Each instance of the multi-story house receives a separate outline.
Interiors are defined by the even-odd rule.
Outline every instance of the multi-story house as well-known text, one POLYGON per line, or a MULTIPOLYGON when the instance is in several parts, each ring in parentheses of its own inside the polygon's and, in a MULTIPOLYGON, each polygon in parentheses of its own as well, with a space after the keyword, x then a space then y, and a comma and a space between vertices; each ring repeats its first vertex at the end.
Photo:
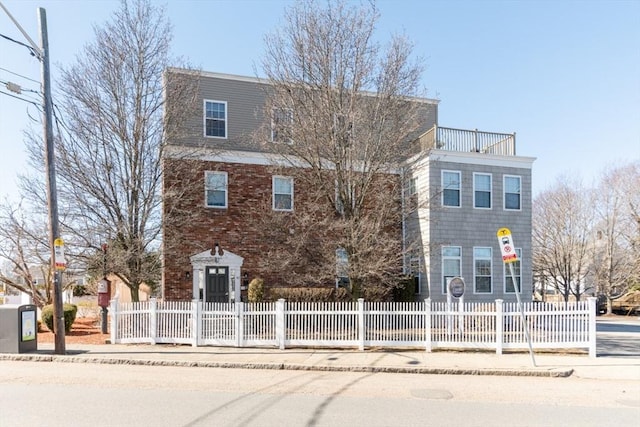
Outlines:
MULTIPOLYGON (((165 196, 174 191, 177 184, 184 183, 178 205, 166 199, 164 210, 164 237, 163 297, 168 300, 201 299, 205 301, 239 301, 250 280, 259 275, 275 281, 287 272, 259 270, 258 266, 272 244, 274 231, 261 228, 249 218, 267 203, 272 211, 292 216, 305 202, 306 189, 281 169, 274 169, 274 155, 252 143, 252 138, 265 121, 263 109, 267 84, 258 79, 207 72, 196 74, 172 68, 168 72, 197 79, 201 109, 185 124, 185 128, 198 130, 170 140, 164 159, 165 196)), ((420 98, 424 107, 421 136, 412 142, 421 152, 414 157, 406 159, 403 169, 388 172, 406 183, 401 197, 403 214, 397 235, 406 254, 403 267, 399 267, 398 275, 405 273, 414 275, 416 299, 446 300, 448 279, 461 276, 466 282, 464 295, 467 301, 515 297, 512 283, 503 264, 496 234, 498 228, 507 227, 512 231, 520 261, 515 264, 516 279, 521 285, 523 299, 531 299, 532 280, 531 265, 531 169, 534 158, 515 156, 515 135, 441 128, 437 124, 438 101, 420 98)), ((345 261, 336 250, 336 277, 345 261)))

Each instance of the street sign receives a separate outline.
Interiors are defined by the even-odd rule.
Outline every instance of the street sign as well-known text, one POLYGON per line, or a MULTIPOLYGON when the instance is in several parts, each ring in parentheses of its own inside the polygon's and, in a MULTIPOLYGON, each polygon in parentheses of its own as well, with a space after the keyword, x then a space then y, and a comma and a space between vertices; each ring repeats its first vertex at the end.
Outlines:
POLYGON ((55 265, 55 269, 59 271, 64 271, 66 268, 66 261, 64 255, 64 243, 61 238, 57 238, 54 242, 55 265))
POLYGON ((501 249, 502 256, 503 262, 508 263, 519 261, 517 255, 513 242, 510 230, 507 228, 500 228, 497 233, 497 235, 501 249))

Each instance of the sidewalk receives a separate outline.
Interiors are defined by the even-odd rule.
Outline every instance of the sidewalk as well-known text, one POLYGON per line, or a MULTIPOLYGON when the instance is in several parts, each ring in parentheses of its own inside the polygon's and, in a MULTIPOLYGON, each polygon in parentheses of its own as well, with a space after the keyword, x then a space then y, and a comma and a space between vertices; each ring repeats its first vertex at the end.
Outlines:
POLYGON ((442 351, 428 352, 416 350, 375 350, 295 349, 208 347, 197 347, 161 344, 155 345, 134 344, 130 345, 88 345, 82 344, 66 345, 67 355, 54 355, 54 344, 40 344, 37 352, 17 354, 0 354, 0 360, 82 363, 134 364, 139 365, 257 369, 274 369, 431 374, 566 377, 573 377, 618 380, 640 380, 640 357, 603 357, 591 358, 586 354, 558 354, 546 353, 534 354, 535 367, 528 352, 497 355, 493 352, 459 351, 442 351))

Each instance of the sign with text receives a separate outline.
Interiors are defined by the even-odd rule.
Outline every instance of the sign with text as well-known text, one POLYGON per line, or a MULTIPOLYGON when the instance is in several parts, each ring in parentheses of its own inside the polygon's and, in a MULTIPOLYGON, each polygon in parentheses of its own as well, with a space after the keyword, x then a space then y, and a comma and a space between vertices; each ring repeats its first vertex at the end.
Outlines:
POLYGON ((507 228, 500 228, 497 233, 497 237, 501 248, 503 262, 508 263, 519 261, 517 255, 513 242, 510 230, 507 228))

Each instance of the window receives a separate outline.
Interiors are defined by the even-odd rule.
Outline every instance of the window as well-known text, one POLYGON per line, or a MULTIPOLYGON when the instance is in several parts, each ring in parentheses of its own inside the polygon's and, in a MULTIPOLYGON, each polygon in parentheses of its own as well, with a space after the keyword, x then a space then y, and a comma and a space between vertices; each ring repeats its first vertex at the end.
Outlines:
POLYGON ((443 193, 442 202, 443 206, 456 207, 460 207, 460 194, 461 176, 460 172, 452 171, 442 171, 442 183, 443 193))
POLYGON ((220 101, 213 101, 205 100, 205 136, 210 137, 223 138, 227 138, 227 103, 220 101))
POLYGON ((293 178, 287 177, 275 176, 272 178, 273 204, 273 209, 279 211, 293 211, 293 178))
POLYGON ((490 209, 491 207, 492 178, 491 174, 478 173, 474 173, 474 208, 485 208, 490 209))
POLYGON ((205 193, 206 200, 205 202, 207 207, 223 208, 227 207, 227 172, 215 172, 207 171, 205 174, 205 193))
MULTIPOLYGON (((518 259, 518 261, 512 262, 513 266, 514 274, 517 285, 520 292, 522 291, 521 284, 521 255, 522 251, 521 248, 515 248, 518 259)), ((515 293, 514 283, 511 274, 510 267, 505 262, 504 266, 505 288, 505 293, 515 293)))
POLYGON ((349 287, 349 267, 348 256, 347 251, 343 248, 336 248, 336 287, 349 287))
POLYGON ((421 291, 420 287, 421 279, 421 268, 420 266, 421 262, 419 255, 416 251, 412 251, 412 252, 409 264, 409 270, 410 268, 409 274, 413 276, 414 284, 414 293, 419 295, 421 291))
POLYGON ((291 109, 283 108, 275 108, 272 110, 271 133, 271 140, 274 142, 281 142, 290 143, 292 142, 291 133, 291 129, 293 122, 293 112, 291 109))
POLYGON ((344 182, 344 188, 339 188, 339 183, 336 179, 335 186, 335 203, 336 211, 341 215, 345 215, 345 201, 350 203, 352 209, 355 209, 356 199, 355 190, 351 184, 352 183, 344 182), (341 190, 345 191, 348 194, 341 195, 341 190), (343 197, 349 199, 347 200, 343 200, 343 197))
POLYGON ((492 249, 489 247, 474 247, 474 286, 475 284, 474 293, 492 293, 492 249))
POLYGON ((459 277, 461 274, 461 247, 453 246, 442 246, 442 263, 443 285, 443 294, 447 293, 448 278, 459 277))
POLYGON ((416 180, 415 176, 407 179, 406 184, 406 196, 410 197, 413 196, 417 194, 416 180))
POLYGON ((504 176, 504 208, 508 210, 521 210, 521 177, 517 176, 504 176))

